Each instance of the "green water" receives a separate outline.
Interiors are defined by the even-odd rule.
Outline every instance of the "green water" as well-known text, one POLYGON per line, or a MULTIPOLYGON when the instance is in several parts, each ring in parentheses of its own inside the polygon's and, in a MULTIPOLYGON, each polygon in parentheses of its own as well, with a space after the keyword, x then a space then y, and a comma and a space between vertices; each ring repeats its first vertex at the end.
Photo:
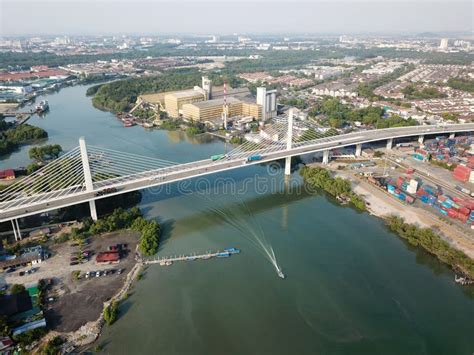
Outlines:
MULTIPOLYGON (((235 246, 243 252, 230 258, 176 263, 169 267, 149 266, 143 279, 136 284, 129 299, 121 305, 119 322, 105 329, 97 343, 105 346, 103 352, 109 354, 461 354, 472 354, 474 350, 474 302, 467 289, 454 284, 453 273, 424 252, 413 248, 386 230, 379 219, 336 205, 325 196, 284 189, 282 172, 270 176, 265 167, 252 167, 210 177, 210 185, 219 178, 233 179, 239 192, 180 193, 176 184, 165 190, 145 191, 141 207, 148 217, 157 219, 165 226, 159 256, 186 254, 235 246), (271 246, 287 278, 281 280, 257 243, 257 239, 267 247, 271 246)), ((66 148, 74 147, 80 134, 91 144, 178 161, 188 161, 207 157, 225 150, 223 143, 209 139, 190 140, 180 134, 161 131, 149 132, 140 127, 124 128, 109 114, 93 109, 83 87, 73 87, 49 96, 51 112, 44 120, 32 119, 31 123, 45 127, 50 134, 49 142, 62 144, 66 148)), ((2 166, 24 164, 27 150, 23 149, 1 162, 2 166)), ((192 180, 190 189, 203 188, 202 180, 192 180)), ((297 174, 293 174, 292 182, 301 183, 297 174)))

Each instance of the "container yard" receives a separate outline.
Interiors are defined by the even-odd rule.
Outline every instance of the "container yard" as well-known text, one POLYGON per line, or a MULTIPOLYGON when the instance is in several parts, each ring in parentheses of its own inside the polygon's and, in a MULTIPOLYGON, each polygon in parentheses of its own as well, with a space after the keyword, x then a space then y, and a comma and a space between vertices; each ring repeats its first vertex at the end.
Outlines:
POLYGON ((371 183, 385 190, 395 198, 408 205, 412 205, 417 202, 419 207, 428 208, 436 214, 449 218, 458 223, 474 229, 474 198, 454 196, 453 194, 445 193, 440 186, 434 186, 423 181, 423 179, 413 177, 414 169, 408 169, 405 176, 399 176, 398 178, 384 177, 369 177, 367 180, 371 183))

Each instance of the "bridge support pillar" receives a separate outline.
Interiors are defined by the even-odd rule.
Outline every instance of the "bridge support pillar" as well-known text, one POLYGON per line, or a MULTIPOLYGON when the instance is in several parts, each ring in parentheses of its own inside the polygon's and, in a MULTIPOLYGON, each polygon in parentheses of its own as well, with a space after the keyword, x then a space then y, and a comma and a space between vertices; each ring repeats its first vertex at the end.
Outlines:
MULTIPOLYGON (((87 149, 84 137, 80 137, 79 142, 81 157, 83 167, 86 191, 91 192, 94 190, 93 185, 88 156, 87 149)), ((95 222, 97 219, 97 212, 95 202, 93 199, 89 202, 91 217, 95 222)))
POLYGON ((362 144, 357 144, 356 147, 355 155, 356 157, 360 157, 362 152, 362 144))
POLYGON ((449 136, 450 139, 454 139, 455 137, 455 133, 451 133, 449 136))
POLYGON ((14 220, 11 220, 13 231, 15 239, 15 241, 18 241, 19 239, 17 233, 16 226, 14 220))
POLYGON ((12 219, 11 221, 13 229, 15 240, 16 241, 22 240, 21 232, 18 221, 17 219, 12 219))
POLYGON ((286 157, 285 160, 285 175, 287 176, 291 175, 291 157, 286 157))
POLYGON ((96 207, 95 200, 91 200, 90 202, 89 200, 89 205, 90 209, 91 217, 94 221, 97 221, 98 219, 96 207))
POLYGON ((393 146, 393 138, 387 140, 386 150, 391 150, 393 146))
POLYGON ((327 164, 329 163, 329 152, 331 151, 327 150, 324 150, 323 153, 323 159, 322 163, 326 165, 327 164))
MULTIPOLYGON (((287 150, 291 150, 292 146, 293 125, 293 110, 292 108, 289 110, 288 119, 287 142, 287 150)), ((285 175, 288 176, 291 174, 291 156, 287 156, 285 160, 285 175)))
POLYGON ((15 219, 15 223, 17 228, 17 232, 19 240, 23 240, 22 239, 21 231, 19 226, 18 219, 15 219))
POLYGON ((423 145, 424 141, 424 135, 420 135, 418 138, 418 143, 421 145, 423 145))

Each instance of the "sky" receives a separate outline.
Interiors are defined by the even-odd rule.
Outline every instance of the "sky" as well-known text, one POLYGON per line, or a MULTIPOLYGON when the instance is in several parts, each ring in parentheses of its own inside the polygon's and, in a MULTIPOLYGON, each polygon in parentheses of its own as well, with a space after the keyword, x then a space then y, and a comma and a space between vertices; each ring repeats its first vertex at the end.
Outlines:
POLYGON ((129 33, 134 34, 190 33, 223 35, 234 33, 315 33, 357 34, 366 33, 401 34, 427 32, 473 32, 473 1, 441 0, 436 1, 422 0, 401 1, 387 0, 241 0, 173 0, 37 0, 0 0, 0 36, 31 34, 114 34, 129 33))

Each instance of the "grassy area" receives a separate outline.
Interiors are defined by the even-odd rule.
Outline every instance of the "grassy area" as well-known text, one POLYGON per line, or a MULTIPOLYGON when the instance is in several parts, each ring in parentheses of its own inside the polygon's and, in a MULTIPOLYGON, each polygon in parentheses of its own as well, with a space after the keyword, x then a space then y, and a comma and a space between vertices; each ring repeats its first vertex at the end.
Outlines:
POLYGON ((306 183, 313 187, 320 188, 324 190, 333 196, 347 199, 353 206, 362 211, 366 210, 366 205, 364 199, 352 191, 351 184, 349 180, 338 177, 334 178, 328 170, 323 168, 317 167, 313 168, 309 167, 305 167, 301 169, 300 173, 303 177, 305 182, 306 183))

